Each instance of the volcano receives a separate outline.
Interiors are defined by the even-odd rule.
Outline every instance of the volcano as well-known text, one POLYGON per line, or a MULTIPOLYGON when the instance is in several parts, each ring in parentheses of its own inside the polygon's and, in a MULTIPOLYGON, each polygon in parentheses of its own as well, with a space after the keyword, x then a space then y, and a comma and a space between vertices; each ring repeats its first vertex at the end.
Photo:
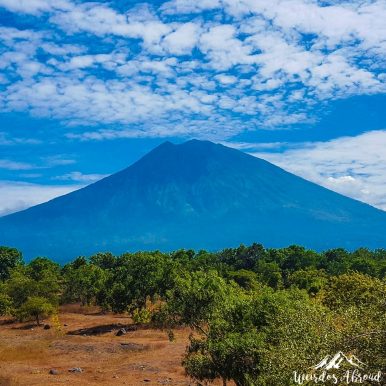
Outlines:
POLYGON ((101 251, 119 252, 156 249, 167 251, 183 248, 216 250, 255 242, 261 243, 268 247, 281 247, 293 244, 298 244, 318 250, 340 247, 351 249, 359 247, 386 248, 386 213, 361 202, 345 197, 294 175, 266 161, 225 146, 206 141, 193 140, 177 145, 166 142, 154 149, 130 167, 79 190, 25 210, 0 218, 0 244, 19 248, 27 259, 36 256, 47 256, 58 261, 67 261, 78 255, 86 255, 101 251))

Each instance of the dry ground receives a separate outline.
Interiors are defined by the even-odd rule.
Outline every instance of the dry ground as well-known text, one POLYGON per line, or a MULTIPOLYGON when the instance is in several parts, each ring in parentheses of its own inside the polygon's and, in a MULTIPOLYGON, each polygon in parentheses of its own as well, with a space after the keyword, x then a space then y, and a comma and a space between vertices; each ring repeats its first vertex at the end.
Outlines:
POLYGON ((114 336, 120 325, 132 325, 128 316, 111 314, 101 315, 98 310, 73 306, 62 307, 59 317, 63 333, 58 333, 54 327, 48 330, 26 323, 10 323, 6 318, 0 318, 0 386, 17 386, 74 385, 78 386, 105 385, 195 385, 185 375, 181 363, 189 331, 185 329, 176 331, 176 342, 169 342, 166 332, 160 330, 139 328, 120 337, 114 336), (67 370, 78 366, 83 369, 83 373, 72 373, 67 370), (51 368, 59 371, 58 375, 48 374, 51 368), (99 329, 104 333, 94 334, 99 329))

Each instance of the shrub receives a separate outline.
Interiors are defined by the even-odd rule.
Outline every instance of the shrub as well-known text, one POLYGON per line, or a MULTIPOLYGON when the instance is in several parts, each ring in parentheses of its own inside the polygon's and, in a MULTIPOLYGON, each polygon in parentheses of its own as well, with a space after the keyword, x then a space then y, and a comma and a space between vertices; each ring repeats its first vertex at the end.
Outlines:
POLYGON ((11 298, 8 295, 0 293, 0 315, 10 315, 12 311, 13 305, 11 298))
POLYGON ((45 298, 39 297, 29 297, 23 305, 16 310, 16 315, 18 319, 22 321, 34 318, 38 327, 40 324, 40 320, 43 318, 53 314, 55 310, 54 306, 50 303, 45 298))
POLYGON ((146 308, 138 308, 134 310, 132 314, 132 318, 135 324, 146 324, 150 322, 152 318, 152 311, 146 308))

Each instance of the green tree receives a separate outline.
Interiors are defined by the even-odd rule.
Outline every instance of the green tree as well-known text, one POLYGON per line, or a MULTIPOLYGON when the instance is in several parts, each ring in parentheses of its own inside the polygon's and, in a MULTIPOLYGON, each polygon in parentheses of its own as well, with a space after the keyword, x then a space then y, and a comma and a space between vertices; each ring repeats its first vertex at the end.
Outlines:
POLYGON ((310 268, 312 269, 299 270, 289 274, 287 281, 287 286, 295 286, 300 289, 304 289, 311 295, 316 295, 327 283, 328 279, 326 273, 322 270, 318 270, 310 268))
POLYGON ((304 247, 296 245, 292 245, 287 248, 284 248, 283 251, 285 253, 286 257, 285 261, 282 268, 290 271, 294 271, 302 269, 309 267, 317 267, 320 260, 320 256, 314 251, 306 249, 304 247))
POLYGON ((228 267, 225 263, 221 261, 220 257, 216 254, 210 253, 204 250, 200 250, 194 257, 186 267, 187 268, 192 271, 199 270, 203 270, 216 269, 219 273, 224 274, 228 271, 228 267))
POLYGON ((225 280, 214 270, 209 271, 183 272, 175 278, 174 286, 166 294, 166 303, 161 312, 162 320, 165 326, 172 327, 176 325, 183 324, 187 325, 195 329, 202 330, 216 312, 217 314, 230 294, 231 286, 227 285, 225 280))
POLYGON ((14 248, 4 247, 6 246, 0 246, 0 281, 3 281, 9 278, 10 273, 12 269, 16 267, 17 265, 22 264, 22 256, 21 252, 14 248))
POLYGON ((255 290, 259 288, 260 288, 259 277, 255 272, 242 269, 244 270, 233 271, 228 273, 227 277, 232 280, 236 282, 239 286, 247 290, 255 290))
POLYGON ((371 258, 367 257, 358 257, 350 261, 350 270, 355 271, 373 276, 378 276, 380 272, 381 267, 378 263, 378 262, 371 258))
POLYGON ((16 308, 20 307, 23 303, 25 303, 29 296, 38 296, 39 294, 38 283, 31 278, 26 274, 26 268, 20 266, 12 271, 9 278, 5 284, 5 290, 7 294, 12 300, 15 307, 16 308))
POLYGON ((177 279, 175 287, 168 294, 167 303, 161 311, 159 316, 169 326, 184 324, 193 328, 194 332, 191 336, 183 364, 188 375, 199 381, 212 381, 217 378, 222 379, 224 385, 231 380, 238 386, 265 385, 290 385, 294 369, 306 368, 328 352, 335 339, 331 316, 327 308, 316 302, 310 300, 305 292, 295 289, 275 291, 269 288, 261 288, 256 291, 244 292, 240 287, 228 284, 215 271, 191 273, 177 279))
POLYGON ((9 278, 5 284, 5 291, 11 298, 16 308, 20 307, 27 299, 29 297, 34 296, 47 298, 54 305, 58 303, 60 291, 59 277, 54 274, 49 270, 41 271, 38 276, 38 281, 33 278, 36 272, 31 270, 28 266, 19 266, 12 270, 9 278))
POLYGON ((218 253, 222 261, 228 265, 232 267, 233 270, 241 270, 239 269, 254 270, 256 262, 267 257, 267 252, 264 247, 260 244, 255 243, 248 247, 242 244, 236 249, 226 249, 218 253))
POLYGON ((337 310, 348 308, 352 306, 363 308, 369 307, 373 305, 379 306, 385 303, 386 294, 385 289, 385 282, 376 278, 372 277, 368 275, 356 272, 352 272, 341 275, 330 277, 329 281, 322 296, 324 304, 328 306, 330 309, 337 310))
POLYGON ((13 307, 12 299, 6 294, 0 292, 0 316, 9 315, 12 313, 13 307))
POLYGON ((109 252, 104 252, 106 253, 98 253, 90 257, 90 262, 95 265, 105 270, 111 270, 115 268, 117 264, 117 259, 114 255, 109 252))
POLYGON ((334 311, 335 317, 336 328, 340 335, 340 350, 354 353, 369 366, 367 371, 386 371, 386 358, 385 353, 386 331, 386 282, 365 274, 357 273, 349 273, 339 276, 330 278, 329 283, 324 291, 320 295, 323 301, 328 307, 334 311))
POLYGON ((45 298, 41 297, 29 297, 24 304, 19 307, 16 312, 16 316, 22 321, 27 320, 32 318, 34 319, 39 327, 41 319, 50 315, 54 313, 55 309, 53 305, 45 298))
POLYGON ((190 266, 189 265, 193 260, 195 256, 195 251, 193 250, 187 250, 181 249, 172 253, 171 256, 172 260, 180 263, 186 267, 190 266))
POLYGON ((322 268, 325 268, 327 272, 331 275, 337 275, 342 274, 348 271, 349 267, 350 254, 345 249, 341 248, 332 249, 324 252, 323 257, 324 257, 323 261, 322 268))
MULTIPOLYGON (((68 302, 80 302, 84 305, 98 304, 98 299, 102 300, 103 297, 106 297, 105 292, 107 289, 106 284, 108 275, 106 271, 96 265, 87 262, 84 264, 79 264, 69 265, 65 267, 63 275, 64 283, 64 289, 62 297, 63 301, 68 302), (104 295, 102 298, 101 294, 102 290, 104 295)), ((105 308, 105 304, 102 304, 105 308)))
POLYGON ((60 276, 60 265, 45 257, 37 257, 30 262, 27 266, 27 273, 29 277, 36 281, 41 281, 46 280, 46 277, 49 276, 56 277, 58 280, 60 276))
POLYGON ((282 270, 276 262, 267 262, 263 260, 259 260, 256 265, 255 270, 258 276, 258 280, 262 283, 267 285, 273 288, 278 289, 283 287, 283 279, 282 270))
POLYGON ((118 261, 117 266, 109 280, 108 285, 111 288, 109 301, 113 312, 132 312, 136 309, 141 309, 145 307, 147 300, 154 301, 158 298, 164 296, 167 290, 173 286, 173 282, 176 275, 175 271, 178 264, 169 257, 158 252, 148 253, 124 254, 118 261))

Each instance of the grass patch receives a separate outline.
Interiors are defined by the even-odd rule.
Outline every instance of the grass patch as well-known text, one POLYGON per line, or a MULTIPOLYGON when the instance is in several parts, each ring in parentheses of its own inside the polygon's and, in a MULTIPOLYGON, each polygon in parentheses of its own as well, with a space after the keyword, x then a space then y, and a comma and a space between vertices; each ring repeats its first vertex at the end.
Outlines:
POLYGON ((0 375, 0 386, 18 386, 22 385, 18 382, 13 380, 9 377, 4 376, 0 375))
MULTIPOLYGON (((34 363, 39 362, 47 357, 48 353, 49 343, 47 342, 39 342, 33 341, 28 344, 14 345, 16 346, 0 347, 0 362, 19 362, 28 361, 29 363, 34 362, 34 363)), ((2 386, 3 382, 0 377, 0 386, 2 386)))

